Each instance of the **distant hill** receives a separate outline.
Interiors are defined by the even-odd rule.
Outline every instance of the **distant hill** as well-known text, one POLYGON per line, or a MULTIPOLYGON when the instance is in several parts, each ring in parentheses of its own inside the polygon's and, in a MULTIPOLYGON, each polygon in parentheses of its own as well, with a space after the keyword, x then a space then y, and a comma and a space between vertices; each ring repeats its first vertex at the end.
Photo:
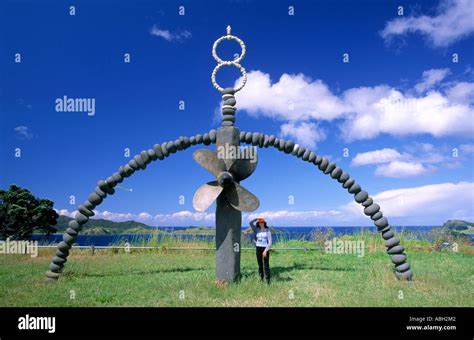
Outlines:
POLYGON ((473 234, 474 232, 474 223, 465 221, 463 220, 447 220, 443 225, 443 227, 448 229, 454 231, 462 233, 473 234))
MULTIPOLYGON (((86 235, 89 234, 97 235, 100 234, 120 234, 124 233, 128 234, 137 233, 149 233, 153 231, 157 231, 157 229, 149 226, 143 223, 132 221, 117 222, 108 220, 100 219, 90 219, 86 226, 81 233, 86 235)), ((68 227, 68 223, 73 219, 66 216, 61 215, 57 220, 57 225, 53 226, 58 230, 57 233, 63 233, 68 227)))

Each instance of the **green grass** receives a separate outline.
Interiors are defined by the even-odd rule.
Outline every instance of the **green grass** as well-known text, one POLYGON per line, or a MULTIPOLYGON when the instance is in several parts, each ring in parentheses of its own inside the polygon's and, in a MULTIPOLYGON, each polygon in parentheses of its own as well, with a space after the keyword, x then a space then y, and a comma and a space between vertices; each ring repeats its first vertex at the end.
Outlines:
MULTIPOLYGON (((467 252, 435 251, 425 242, 413 240, 404 240, 415 277, 413 282, 398 281, 393 274, 389 256, 383 252, 381 241, 371 241, 364 257, 348 254, 326 254, 320 251, 273 251, 270 260, 272 282, 269 286, 259 282, 255 254, 252 250, 243 251, 241 265, 242 278, 240 282, 225 286, 218 286, 215 282, 215 251, 134 251, 127 253, 121 251, 97 250, 94 256, 89 250, 73 250, 60 279, 56 284, 44 284, 44 275, 54 250, 41 249, 38 258, 32 258, 27 255, 0 255, 0 306, 169 306, 173 307, 188 306, 401 306, 474 306, 474 258, 471 247, 467 252), (183 290, 185 299, 179 298, 183 290)), ((287 241, 291 244, 278 244, 274 246, 302 246, 299 242, 287 241)), ((197 246, 191 242, 186 246, 197 246)))

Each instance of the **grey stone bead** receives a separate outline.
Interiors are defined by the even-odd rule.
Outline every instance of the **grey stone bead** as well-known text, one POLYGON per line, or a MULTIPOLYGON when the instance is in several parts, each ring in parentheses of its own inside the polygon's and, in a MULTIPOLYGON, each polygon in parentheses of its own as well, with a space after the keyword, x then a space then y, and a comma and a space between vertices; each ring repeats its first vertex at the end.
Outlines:
POLYGON ((347 189, 351 187, 355 182, 356 181, 352 178, 350 178, 344 182, 342 186, 343 186, 343 188, 347 189))
MULTIPOLYGON (((78 230, 70 228, 68 228, 65 230, 65 234, 66 233, 72 236, 77 236, 78 234, 78 230)), ((74 219, 73 221, 75 221, 74 219)))
POLYGON ((108 176, 110 177, 107 177, 106 181, 109 187, 114 187, 117 183, 117 182, 112 176, 108 176))
POLYGON ((263 145, 266 149, 269 145, 269 136, 265 134, 264 136, 264 140, 263 145))
POLYGON ((258 145, 259 139, 259 134, 260 133, 256 132, 252 134, 252 140, 251 142, 253 146, 258 145))
POLYGON ((81 204, 80 206, 79 204, 78 211, 87 216, 90 217, 94 216, 94 212, 88 209, 83 205, 81 204))
MULTIPOLYGON (((297 152, 297 154, 296 154, 298 158, 302 158, 305 152, 306 152, 306 148, 302 146, 299 146, 297 152)), ((309 155, 309 152, 308 153, 309 155)))
POLYGON ((389 239, 385 242, 385 247, 390 248, 392 247, 400 244, 400 239, 396 237, 393 237, 389 239))
POLYGON ((386 227, 388 225, 388 221, 386 217, 382 217, 374 221, 374 223, 379 229, 382 228, 386 227))
POLYGON ((306 149, 303 154, 302 156, 302 160, 304 161, 308 161, 309 159, 309 158, 311 151, 308 149, 306 149))
POLYGON ((216 138, 217 132, 215 129, 211 129, 209 132, 209 136, 211 143, 215 143, 216 142, 216 138))
POLYGON ((124 178, 130 177, 129 176, 126 171, 124 166, 120 166, 118 171, 120 175, 124 178))
MULTIPOLYGON (((56 253, 56 256, 63 258, 67 258, 69 254, 69 249, 70 248, 61 250, 57 249, 55 255, 56 253)), ((68 246, 70 247, 69 244, 68 246)))
POLYGON ((382 233, 384 233, 390 230, 391 230, 391 226, 389 225, 379 230, 378 231, 382 233))
POLYGON ((308 161, 312 163, 313 163, 316 158, 316 154, 312 151, 311 150, 309 156, 308 161))
POLYGON ((116 183, 120 183, 123 182, 123 177, 117 172, 116 172, 112 174, 112 178, 114 179, 116 183))
POLYGON ((396 270, 395 275, 396 275, 398 279, 403 280, 411 280, 413 275, 413 274, 412 270, 408 270, 404 272, 397 272, 396 270))
POLYGON ((164 157, 162 149, 160 144, 156 144, 153 146, 154 152, 155 150, 156 155, 160 161, 161 160, 165 158, 164 157))
POLYGON ((321 156, 317 155, 317 156, 313 162, 316 166, 319 166, 321 163, 323 159, 321 156))
MULTIPOLYGON (((165 142, 161 144, 161 149, 164 157, 168 157, 168 156, 170 153, 167 146, 167 142, 165 142)), ((201 140, 202 142, 202 138, 201 136, 201 140)))
POLYGON ((406 255, 402 254, 397 254, 392 256, 391 255, 391 259, 394 264, 401 264, 405 262, 407 258, 406 255))
POLYGON ((226 99, 223 103, 224 105, 228 105, 232 106, 236 105, 236 101, 234 97, 233 97, 226 99))
POLYGON ((263 147, 264 143, 264 141, 265 135, 263 133, 259 133, 259 138, 258 145, 259 147, 263 147))
POLYGON ((369 197, 361 204, 365 207, 366 207, 370 206, 373 202, 373 199, 370 197, 369 197))
POLYGON ((52 260, 52 262, 56 264, 61 266, 62 265, 67 261, 67 259, 56 256, 54 256, 52 260))
POLYGON ((234 122, 230 121, 222 121, 221 126, 234 126, 234 122))
POLYGON ((80 224, 85 224, 90 219, 87 216, 79 212, 77 212, 75 216, 75 220, 80 224))
POLYGON ((179 151, 183 149, 183 140, 181 136, 180 138, 176 139, 173 143, 176 149, 177 150, 179 151))
POLYGON ((341 168, 337 167, 336 167, 332 170, 331 175, 331 177, 334 179, 338 180, 340 176, 341 176, 343 172, 341 168))
POLYGON ((278 150, 280 151, 284 151, 285 145, 285 140, 281 139, 279 139, 278 150))
POLYGON ((192 145, 196 145, 196 138, 195 136, 191 136, 189 139, 189 140, 191 144, 192 145))
POLYGON ((350 177, 350 176, 346 171, 342 171, 342 173, 338 179, 338 182, 342 184, 347 181, 350 177))
POLYGON ((382 238, 386 240, 390 239, 390 238, 394 237, 394 232, 392 230, 388 230, 388 231, 382 233, 382 238))
MULTIPOLYGON (((190 138, 186 136, 184 136, 183 139, 183 148, 185 149, 189 147, 190 147, 191 143, 190 142, 190 138)), ((211 142, 214 143, 215 143, 215 134, 214 137, 214 141, 211 137, 211 142)), ((214 131, 216 130, 212 130, 210 131, 214 131)))
POLYGON ((126 172, 126 176, 124 177, 128 177, 132 175, 135 171, 128 163, 123 167, 125 174, 126 172))
MULTIPOLYGON (((146 167, 146 165, 142 159, 140 155, 135 155, 134 158, 133 158, 138 165, 140 169, 144 170, 146 167)), ((109 184, 111 184, 110 182, 109 184)))
POLYGON ((374 215, 374 214, 380 210, 380 206, 376 203, 373 203, 373 204, 365 208, 364 211, 365 215, 370 216, 374 215))
POLYGON ((59 274, 57 273, 55 273, 51 271, 47 271, 45 275, 46 275, 47 279, 47 283, 51 281, 55 281, 59 278, 59 274))
POLYGON ((169 153, 176 153, 177 150, 175 145, 173 141, 170 141, 166 143, 167 148, 169 153))
POLYGON ((336 164, 334 163, 329 163, 325 170, 324 169, 324 174, 329 174, 336 168, 336 164))
POLYGON ((324 172, 328 166, 329 164, 328 160, 326 158, 322 158, 322 160, 318 167, 320 170, 324 172))
POLYGON ((77 237, 69 234, 68 233, 64 233, 63 236, 63 241, 69 244, 73 244, 76 241, 77 237))
POLYGON ((370 218, 374 221, 375 221, 383 217, 383 213, 380 211, 378 211, 378 212, 371 216, 370 218))
POLYGON ((144 151, 141 151, 140 155, 141 159, 145 164, 149 164, 151 161, 151 159, 149 155, 148 154, 147 150, 142 150, 144 151))
POLYGON ((51 263, 49 266, 50 271, 55 273, 59 273, 63 266, 62 265, 54 264, 56 263, 51 263))
POLYGON ((100 189, 104 191, 109 188, 109 184, 105 181, 103 180, 99 180, 97 184, 100 189))
POLYGON ((71 245, 66 243, 67 242, 62 241, 57 245, 57 249, 63 252, 68 251, 70 248, 71 250, 71 245))
POLYGON ((88 200, 85 200, 84 203, 82 203, 83 206, 90 210, 94 210, 95 206, 93 203, 88 200))
POLYGON ((354 194, 354 195, 358 193, 362 190, 360 185, 357 183, 355 183, 348 189, 349 193, 354 194))
POLYGON ((269 140, 269 145, 272 145, 273 146, 275 142, 276 137, 274 135, 270 135, 269 140))
POLYGON ((406 249, 403 246, 399 245, 392 247, 387 250, 387 253, 392 255, 393 254, 399 254, 404 253, 402 252, 406 249))
POLYGON ((403 272, 408 270, 409 268, 410 270, 410 266, 409 264, 405 262, 405 263, 399 265, 395 267, 395 270, 398 272, 403 272))
POLYGON ((227 108, 223 108, 222 111, 221 111, 224 116, 226 115, 230 115, 235 116, 235 112, 236 110, 235 106, 234 108, 225 107, 227 108))
POLYGON ((203 140, 203 136, 200 134, 198 134, 194 137, 196 137, 196 144, 201 144, 203 140))
POLYGON ((147 152, 151 160, 153 161, 157 160, 157 157, 156 152, 152 149, 148 149, 147 152))
POLYGON ((252 143, 252 140, 253 136, 251 132, 247 132, 245 136, 245 142, 248 144, 252 143))
POLYGON ((368 197, 368 193, 366 191, 362 190, 356 194, 354 198, 357 203, 363 203, 368 197))
POLYGON ((300 146, 296 144, 294 145, 296 146, 294 146, 292 151, 289 153, 292 154, 290 155, 297 156, 298 151, 300 148, 300 146))
POLYGON ((93 204, 96 206, 97 206, 104 200, 101 197, 94 192, 88 196, 88 200, 93 204))
POLYGON ((295 145, 295 143, 291 140, 289 140, 285 142, 284 147, 284 151, 287 155, 288 154, 292 152, 295 145))
POLYGON ((234 95, 235 93, 235 92, 234 88, 230 87, 226 88, 224 88, 222 92, 222 94, 229 94, 234 95))
POLYGON ((128 165, 135 171, 140 169, 138 168, 140 168, 138 164, 135 160, 136 159, 131 159, 128 163, 128 165))
POLYGON ((241 131, 239 135, 239 138, 240 142, 245 142, 245 137, 246 133, 245 131, 241 131))
POLYGON ((95 193, 101 197, 103 199, 105 199, 107 195, 105 192, 98 187, 95 188, 95 193))
POLYGON ((211 139, 210 141, 210 137, 208 133, 204 133, 203 138, 203 144, 206 145, 210 145, 211 139))

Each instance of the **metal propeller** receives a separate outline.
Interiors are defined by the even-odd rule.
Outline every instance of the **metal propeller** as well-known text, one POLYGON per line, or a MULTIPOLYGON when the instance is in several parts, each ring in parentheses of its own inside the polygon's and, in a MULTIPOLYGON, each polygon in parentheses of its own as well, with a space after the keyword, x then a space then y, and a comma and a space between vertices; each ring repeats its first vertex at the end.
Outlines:
POLYGON ((210 172, 215 176, 217 180, 209 182, 201 186, 195 193, 193 199, 193 206, 198 211, 205 211, 217 198, 223 191, 226 196, 227 200, 231 206, 237 210, 245 212, 250 212, 256 210, 259 206, 259 201, 257 197, 239 184, 240 181, 250 176, 256 168, 257 162, 257 158, 253 162, 249 159, 236 159, 230 162, 226 162, 222 159, 218 158, 216 152, 206 149, 199 149, 193 153, 193 157, 197 163, 210 172))

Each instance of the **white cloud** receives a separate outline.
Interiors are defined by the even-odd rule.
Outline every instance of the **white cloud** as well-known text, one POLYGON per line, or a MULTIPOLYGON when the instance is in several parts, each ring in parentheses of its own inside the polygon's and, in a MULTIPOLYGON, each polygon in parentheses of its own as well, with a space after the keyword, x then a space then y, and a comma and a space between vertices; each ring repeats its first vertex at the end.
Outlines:
POLYGON ((442 0, 440 4, 437 15, 433 16, 428 16, 424 15, 417 17, 402 17, 387 22, 385 28, 380 33, 383 38, 388 40, 395 36, 401 36, 410 33, 420 33, 427 38, 432 46, 437 47, 446 47, 459 40, 466 37, 474 32, 474 13, 472 0, 442 0))
POLYGON ((183 41, 183 40, 191 38, 192 35, 191 32, 185 30, 183 31, 178 31, 172 32, 168 30, 164 29, 160 29, 157 25, 153 25, 153 26, 150 30, 151 35, 163 38, 168 41, 183 41))
POLYGON ((419 93, 425 92, 426 91, 430 89, 435 85, 441 82, 450 73, 450 69, 444 68, 446 69, 434 69, 428 70, 423 72, 422 77, 422 81, 419 83, 415 85, 415 90, 419 93))
POLYGON ((402 155, 396 150, 391 148, 383 148, 385 149, 371 151, 363 153, 359 153, 351 160, 351 165, 356 166, 360 166, 374 164, 385 163, 401 159, 402 155))
MULTIPOLYGON (((239 109, 243 109, 254 115, 262 114, 264 116, 275 118, 288 121, 294 121, 311 119, 326 120, 331 120, 339 117, 344 111, 344 107, 341 101, 337 96, 333 95, 326 84, 321 80, 313 81, 302 74, 293 75, 283 74, 277 82, 272 84, 269 74, 257 70, 248 73, 248 80, 246 85, 241 91, 236 94, 239 109)), ((241 79, 238 79, 235 84, 237 87, 241 79)))
POLYGON ((28 126, 19 126, 15 128, 14 129, 14 130, 16 134, 19 139, 28 140, 32 139, 34 134, 30 133, 28 126))
MULTIPOLYGON (((402 136, 421 134, 429 134, 435 137, 456 136, 472 137, 474 130, 474 109, 471 104, 474 100, 474 83, 464 82, 446 84, 441 90, 418 94, 411 89, 403 92, 387 85, 379 85, 371 87, 361 87, 348 89, 340 95, 334 95, 322 80, 313 81, 303 75, 293 75, 283 74, 277 82, 272 84, 269 75, 259 71, 250 71, 248 75, 247 86, 236 95, 239 108, 245 110, 252 116, 265 116, 281 121, 284 129, 295 130, 299 126, 305 127, 304 142, 313 146, 324 136, 321 132, 315 133, 312 124, 338 119, 342 137, 347 142, 355 140, 371 139, 383 134, 402 136)), ((433 69, 424 74, 425 83, 422 88, 427 88, 443 77, 433 74, 433 69)))
MULTIPOLYGON (((439 225, 449 219, 461 219, 470 221, 474 221, 474 182, 460 182, 458 183, 446 183, 434 184, 417 187, 396 189, 384 191, 373 196, 374 201, 379 204, 385 216, 393 223, 398 224, 402 223, 406 225, 429 224, 439 225)), ((354 202, 351 202, 341 209, 351 211, 355 216, 364 217, 360 205, 354 202)))
POLYGON ((378 166, 375 172, 375 175, 385 177, 398 178, 413 177, 426 174, 429 170, 423 164, 416 162, 394 161, 387 164, 381 165, 378 166))
POLYGON ((314 123, 302 122, 300 123, 290 122, 281 125, 280 135, 283 137, 292 137, 300 145, 310 148, 315 149, 316 147, 316 143, 325 139, 326 135, 324 131, 318 128, 318 126, 314 123))

